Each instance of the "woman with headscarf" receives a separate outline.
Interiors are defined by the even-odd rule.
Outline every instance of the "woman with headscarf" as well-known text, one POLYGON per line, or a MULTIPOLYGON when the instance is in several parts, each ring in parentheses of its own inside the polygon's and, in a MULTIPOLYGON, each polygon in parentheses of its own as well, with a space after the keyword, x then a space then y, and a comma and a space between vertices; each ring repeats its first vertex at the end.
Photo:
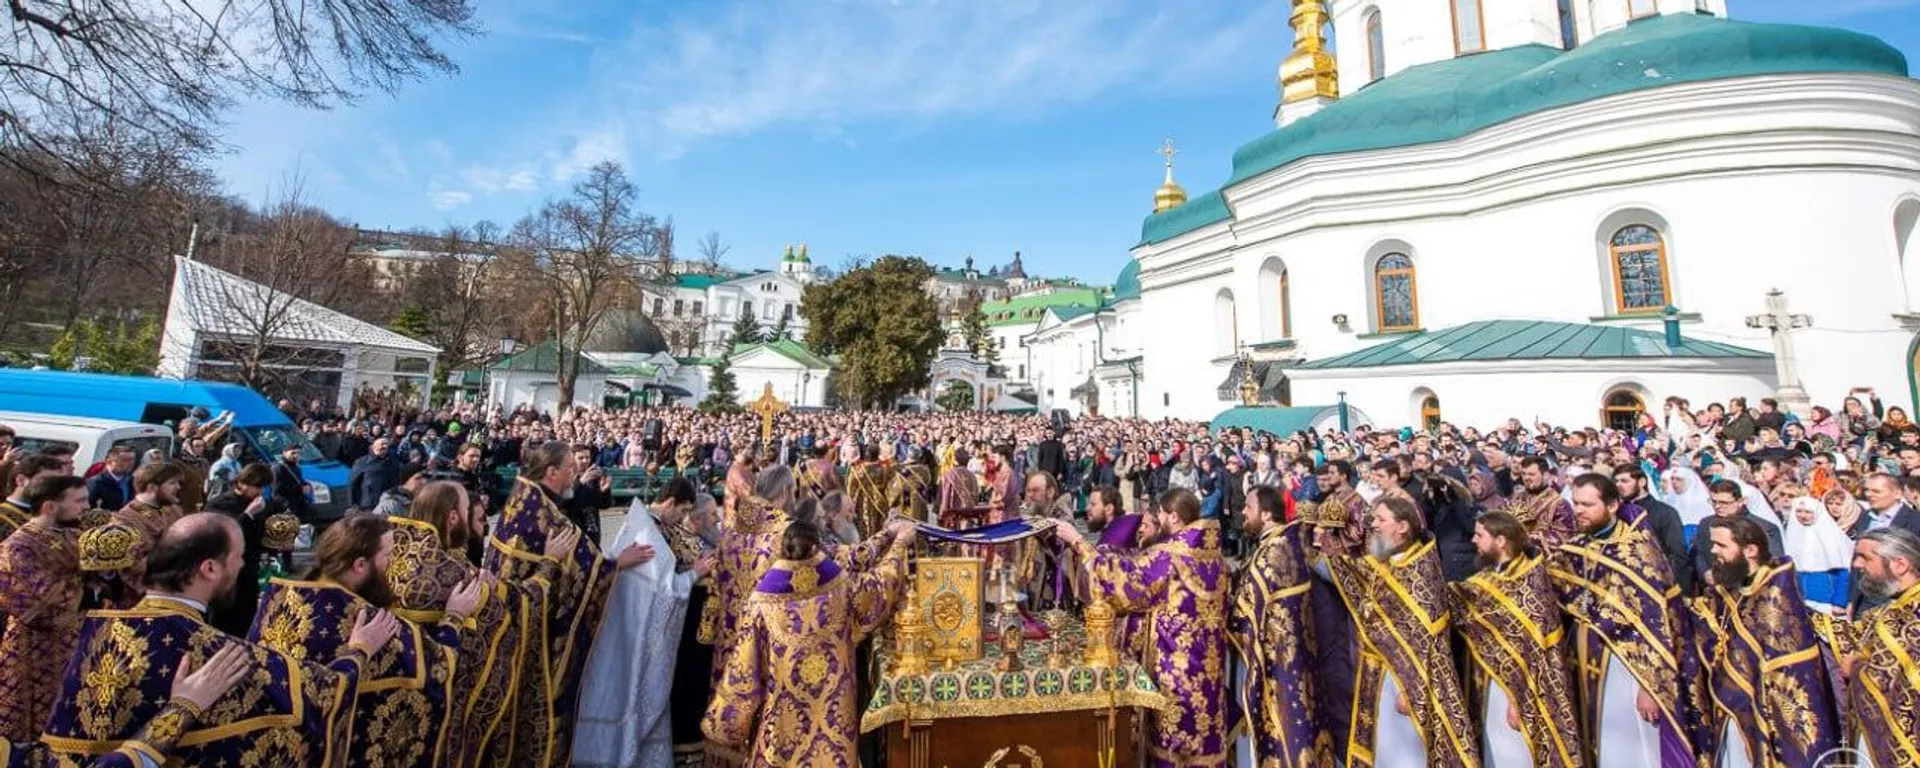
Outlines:
POLYGON ((1842 439, 1842 431, 1840 422, 1829 409, 1824 406, 1816 405, 1811 407, 1810 417, 1805 423, 1805 429, 1809 438, 1819 435, 1825 435, 1837 442, 1842 439))
POLYGON ((1821 500, 1808 496, 1800 496, 1789 501, 1783 534, 1785 554, 1793 559, 1804 601, 1813 609, 1825 612, 1845 609, 1849 602, 1849 580, 1853 548, 1853 543, 1827 512, 1821 500))
POLYGON ((1834 520, 1836 527, 1851 539, 1856 539, 1865 529, 1865 508, 1849 491, 1844 484, 1840 484, 1821 497, 1829 516, 1834 520))
POLYGON ((208 475, 206 492, 209 498, 223 494, 229 489, 233 479, 239 472, 243 465, 241 461, 241 446, 237 443, 230 443, 222 448, 222 457, 211 465, 208 475))
POLYGON ((1886 407, 1884 418, 1877 433, 1882 444, 1886 446, 1896 445, 1901 431, 1914 424, 1908 417, 1904 409, 1898 406, 1886 407))
POLYGON ((1698 526, 1702 521, 1713 515, 1713 511, 1706 485, 1697 473, 1690 469, 1676 465, 1662 475, 1661 490, 1657 497, 1675 509, 1683 525, 1684 541, 1692 541, 1696 534, 1698 526))

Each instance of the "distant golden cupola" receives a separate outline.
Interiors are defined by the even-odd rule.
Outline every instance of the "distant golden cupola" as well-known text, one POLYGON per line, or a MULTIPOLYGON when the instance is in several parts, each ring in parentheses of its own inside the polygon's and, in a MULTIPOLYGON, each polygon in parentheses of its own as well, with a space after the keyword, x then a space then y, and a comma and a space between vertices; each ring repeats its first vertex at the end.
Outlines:
POLYGON ((1165 157, 1165 174, 1163 183, 1156 191, 1154 197, 1154 213, 1164 212, 1183 204, 1187 201, 1187 193, 1173 178, 1173 156, 1178 153, 1169 137, 1159 151, 1165 157))

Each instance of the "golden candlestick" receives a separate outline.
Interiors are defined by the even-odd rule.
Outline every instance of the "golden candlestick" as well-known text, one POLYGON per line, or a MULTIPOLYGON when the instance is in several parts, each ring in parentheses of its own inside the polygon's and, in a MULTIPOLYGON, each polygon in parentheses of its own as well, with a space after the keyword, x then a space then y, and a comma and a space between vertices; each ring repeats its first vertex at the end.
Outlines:
POLYGON ((1084 656, 1084 665, 1091 667, 1103 667, 1112 666, 1117 663, 1117 655, 1113 646, 1113 631, 1115 612, 1112 606, 1104 598, 1096 598, 1088 602, 1085 612, 1086 628, 1088 643, 1084 656))
POLYGON ((894 662, 894 675, 923 675, 928 669, 927 649, 931 643, 931 638, 927 636, 926 622, 918 594, 917 580, 909 580, 908 599, 895 618, 895 629, 898 654, 894 662))

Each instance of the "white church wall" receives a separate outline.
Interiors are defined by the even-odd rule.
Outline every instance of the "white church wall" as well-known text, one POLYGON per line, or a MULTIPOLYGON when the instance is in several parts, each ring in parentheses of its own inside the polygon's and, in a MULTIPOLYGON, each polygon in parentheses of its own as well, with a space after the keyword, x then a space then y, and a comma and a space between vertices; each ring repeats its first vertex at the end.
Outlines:
POLYGON ((1861 134, 1913 136, 1920 121, 1920 83, 1896 78, 1809 75, 1739 79, 1657 89, 1522 118, 1454 142, 1309 159, 1240 184, 1226 192, 1236 220, 1136 250, 1144 268, 1143 345, 1150 361, 1143 410, 1149 415, 1209 416, 1220 408, 1214 392, 1225 366, 1209 366, 1207 330, 1218 289, 1234 290, 1244 339, 1256 342, 1279 338, 1261 268, 1270 258, 1286 263, 1294 339, 1303 359, 1321 359, 1392 339, 1378 336, 1370 261, 1398 249, 1414 259, 1419 327, 1434 330, 1486 318, 1617 324, 1658 330, 1659 317, 1617 318, 1608 239, 1620 225, 1643 222, 1662 231, 1671 299, 1685 315, 1684 334, 1771 352, 1770 334, 1746 327, 1746 317, 1764 312, 1766 291, 1786 290, 1790 311, 1813 316, 1813 327, 1794 332, 1802 379, 1816 402, 1835 402, 1854 386, 1872 386, 1889 402, 1908 402, 1907 349, 1914 335, 1893 318, 1920 303, 1920 264, 1912 260, 1911 220, 1920 218, 1920 158, 1900 144, 1859 140, 1861 134), (1226 282, 1192 282, 1230 252, 1232 275, 1226 282))
POLYGON ((1666 360, 1635 366, 1604 363, 1528 361, 1511 363, 1436 364, 1380 367, 1341 372, 1295 371, 1292 380, 1295 406, 1335 405, 1344 391, 1347 404, 1370 413, 1379 427, 1394 428, 1419 425, 1421 396, 1429 392, 1439 400, 1442 419, 1461 427, 1474 426, 1483 431, 1503 425, 1508 418, 1518 418, 1530 428, 1535 420, 1569 428, 1603 424, 1603 402, 1610 393, 1629 390, 1658 418, 1664 398, 1675 394, 1687 398, 1697 408, 1738 395, 1755 399, 1773 391, 1770 363, 1737 363, 1714 370, 1691 370, 1666 360))
POLYGON ((747 404, 760 397, 768 384, 772 385, 774 396, 791 406, 820 407, 824 405, 824 395, 828 371, 809 369, 785 356, 767 349, 761 349, 732 359, 730 369, 736 380, 736 390, 740 403, 747 404))

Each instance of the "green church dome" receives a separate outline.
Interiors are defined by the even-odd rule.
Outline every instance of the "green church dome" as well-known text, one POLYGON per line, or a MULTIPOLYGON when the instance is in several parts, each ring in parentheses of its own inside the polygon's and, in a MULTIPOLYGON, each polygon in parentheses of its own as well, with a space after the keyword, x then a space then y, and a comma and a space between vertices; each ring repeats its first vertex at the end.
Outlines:
MULTIPOLYGON (((1227 187, 1308 157, 1409 146, 1459 138, 1515 118, 1618 94, 1676 84, 1759 75, 1830 72, 1908 76, 1907 61, 1899 51, 1873 36, 1833 28, 1744 22, 1703 15, 1665 15, 1638 20, 1569 51, 1531 44, 1413 66, 1333 102, 1314 114, 1274 130, 1236 150, 1227 187)), ((1158 243, 1231 217, 1224 203, 1196 208, 1206 194, 1181 207, 1146 217, 1141 242, 1158 243)))
POLYGON ((1139 277, 1140 266, 1136 259, 1129 259, 1127 264, 1117 276, 1112 286, 1111 302, 1117 302, 1140 298, 1141 288, 1139 277))

